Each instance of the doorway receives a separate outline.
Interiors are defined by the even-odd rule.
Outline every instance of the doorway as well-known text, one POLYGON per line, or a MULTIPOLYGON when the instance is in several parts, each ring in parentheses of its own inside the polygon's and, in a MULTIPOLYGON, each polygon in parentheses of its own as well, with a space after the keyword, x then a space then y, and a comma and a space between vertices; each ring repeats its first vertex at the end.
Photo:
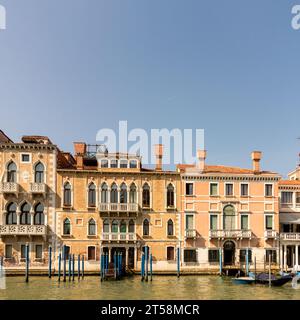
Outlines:
POLYGON ((223 246, 224 256, 224 265, 234 265, 235 261, 235 245, 233 241, 226 241, 223 246))

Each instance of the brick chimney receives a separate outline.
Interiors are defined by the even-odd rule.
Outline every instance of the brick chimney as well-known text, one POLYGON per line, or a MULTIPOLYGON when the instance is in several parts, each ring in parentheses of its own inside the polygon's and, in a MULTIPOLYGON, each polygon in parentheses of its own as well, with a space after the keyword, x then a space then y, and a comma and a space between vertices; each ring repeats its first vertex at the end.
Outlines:
POLYGON ((262 152, 260 151, 253 151, 251 155, 252 157, 252 164, 254 173, 259 173, 261 171, 260 166, 260 161, 262 157, 262 152))
POLYGON ((156 165, 155 170, 160 171, 162 170, 162 166, 163 152, 163 146, 162 144, 159 144, 155 145, 155 151, 156 161, 156 165))
POLYGON ((207 154, 207 151, 205 150, 198 150, 197 153, 197 158, 198 160, 197 165, 197 169, 199 169, 202 173, 204 170, 205 166, 205 162, 207 154))
POLYGON ((84 155, 86 152, 86 144, 83 142, 74 142, 74 150, 76 163, 76 167, 79 169, 83 169, 83 159, 84 155))

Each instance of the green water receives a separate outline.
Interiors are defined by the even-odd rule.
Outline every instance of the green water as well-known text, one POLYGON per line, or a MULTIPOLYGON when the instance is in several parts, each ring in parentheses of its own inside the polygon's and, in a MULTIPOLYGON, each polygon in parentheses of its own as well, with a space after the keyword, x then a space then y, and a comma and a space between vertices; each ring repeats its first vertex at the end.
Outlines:
POLYGON ((88 299, 93 300, 118 299, 152 299, 156 300, 161 299, 233 299, 300 299, 300 289, 293 289, 290 283, 285 284, 283 287, 271 288, 260 285, 234 285, 229 277, 222 278, 217 276, 183 276, 178 279, 173 276, 155 276, 152 282, 141 282, 140 277, 136 276, 118 281, 108 281, 100 282, 99 277, 86 277, 78 282, 77 279, 73 282, 58 282, 56 277, 51 279, 44 277, 31 277, 29 283, 25 283, 24 277, 6 277, 6 289, 0 289, 0 299, 32 299, 36 300, 41 299, 88 299))

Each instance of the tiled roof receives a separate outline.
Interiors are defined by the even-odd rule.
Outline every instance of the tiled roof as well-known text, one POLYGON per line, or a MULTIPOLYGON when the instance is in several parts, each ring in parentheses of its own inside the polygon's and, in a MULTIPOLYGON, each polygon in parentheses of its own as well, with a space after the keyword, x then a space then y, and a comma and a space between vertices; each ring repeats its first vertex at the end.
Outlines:
POLYGON ((280 180, 279 183, 279 185, 300 185, 300 180, 280 180))
POLYGON ((0 132, 0 143, 11 143, 13 142, 1 129, 0 132))

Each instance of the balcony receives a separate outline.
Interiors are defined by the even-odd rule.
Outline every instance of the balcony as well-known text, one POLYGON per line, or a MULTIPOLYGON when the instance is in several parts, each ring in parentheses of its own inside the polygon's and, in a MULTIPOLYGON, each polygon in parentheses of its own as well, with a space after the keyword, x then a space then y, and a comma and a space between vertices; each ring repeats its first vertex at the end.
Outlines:
POLYGON ((300 233, 281 233, 280 236, 281 240, 286 241, 300 241, 300 233))
POLYGON ((195 239, 196 237, 196 230, 194 229, 186 229, 185 232, 185 238, 191 238, 195 239))
POLYGON ((10 193, 14 194, 18 193, 19 189, 19 185, 17 183, 13 182, 2 182, 0 185, 0 191, 1 193, 10 194, 10 193))
POLYGON ((104 241, 136 241, 136 234, 134 233, 124 233, 114 232, 116 233, 110 232, 112 233, 102 233, 101 236, 101 240, 104 241))
POLYGON ((46 192, 46 187, 45 183, 31 183, 30 186, 30 192, 33 194, 45 194, 46 192))
POLYGON ((138 204, 136 203, 100 203, 99 206, 99 211, 102 212, 138 212, 138 204))
POLYGON ((47 231, 47 227, 44 225, 3 225, 1 226, 0 227, 0 234, 1 236, 10 235, 30 235, 28 236, 34 235, 38 235, 45 236, 47 231))
POLYGON ((251 230, 210 230, 209 232, 209 236, 210 240, 212 238, 224 239, 226 238, 243 239, 251 239, 252 234, 251 230))
POLYGON ((265 230, 264 235, 265 239, 277 239, 278 237, 278 232, 274 230, 265 230))

